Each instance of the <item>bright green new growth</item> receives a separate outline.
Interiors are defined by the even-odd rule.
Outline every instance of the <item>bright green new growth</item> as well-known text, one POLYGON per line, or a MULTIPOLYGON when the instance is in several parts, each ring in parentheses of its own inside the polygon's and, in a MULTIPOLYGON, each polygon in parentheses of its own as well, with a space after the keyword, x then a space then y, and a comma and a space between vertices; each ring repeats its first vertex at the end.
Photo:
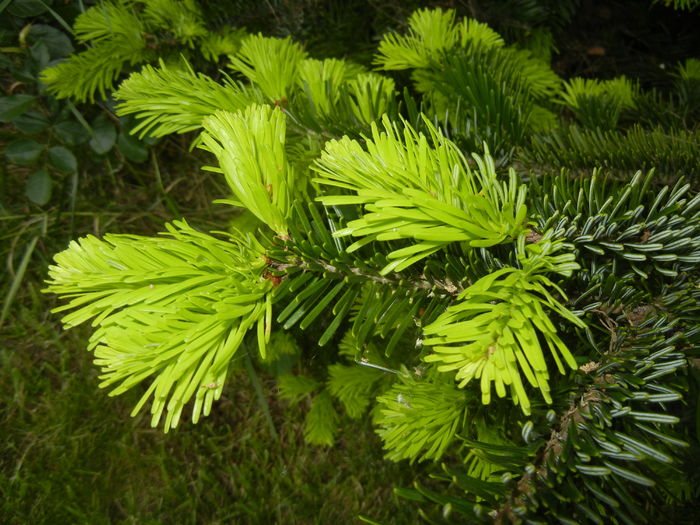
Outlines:
POLYGON ((48 85, 48 90, 58 98, 74 98, 80 101, 93 101, 96 94, 103 98, 107 98, 107 91, 111 88, 125 66, 137 64, 142 60, 139 40, 126 42, 109 40, 97 44, 80 54, 74 55, 68 60, 46 69, 42 72, 41 77, 42 82, 48 85), (85 71, 93 71, 94 75, 86 75, 85 71))
POLYGON ((371 394, 377 381, 382 378, 382 372, 368 367, 354 365, 348 366, 340 364, 335 364, 328 367, 329 376, 328 390, 334 397, 340 401, 349 417, 355 419, 361 417, 365 412, 372 398, 371 394))
POLYGON ((140 48, 145 27, 141 17, 125 2, 107 2, 99 4, 87 10, 76 18, 74 29, 75 36, 81 43, 86 43, 92 40, 96 42, 117 38, 126 43, 130 41, 140 48))
MULTIPOLYGON (((559 352, 570 366, 573 360, 543 308, 548 307, 570 322, 581 325, 547 290, 561 292, 544 274, 568 275, 576 265, 571 254, 554 255, 564 246, 546 234, 540 242, 524 246, 529 229, 526 188, 511 169, 506 180, 499 180, 491 154, 473 155, 474 168, 457 146, 425 116, 417 115, 420 132, 405 121, 389 119, 397 105, 394 81, 346 61, 308 59, 300 44, 256 35, 245 38, 231 65, 251 83, 242 85, 226 77, 222 84, 193 71, 189 65, 147 67, 124 82, 117 94, 120 114, 135 114, 141 121, 135 131, 157 136, 203 129, 196 143, 213 153, 230 188, 233 198, 220 201, 245 208, 270 229, 254 233, 255 257, 237 259, 239 281, 222 292, 187 286, 198 281, 182 278, 207 255, 182 256, 180 280, 170 283, 164 298, 151 291, 163 287, 144 275, 136 292, 123 283, 137 271, 151 271, 144 261, 161 261, 164 269, 179 268, 161 248, 165 241, 108 235, 104 242, 86 238, 57 257, 49 290, 74 299, 63 309, 80 308, 65 318, 68 326, 95 316, 98 329, 90 345, 105 370, 104 385, 118 384, 117 394, 147 378, 155 378, 136 410, 153 394, 153 424, 167 410, 166 429, 176 425, 184 404, 194 396, 194 421, 220 393, 227 367, 247 330, 256 325, 262 358, 271 329, 272 301, 283 295, 272 286, 271 274, 307 282, 309 264, 320 264, 288 253, 273 261, 268 257, 275 238, 302 248, 313 228, 294 206, 294 199, 309 194, 325 206, 331 232, 320 232, 352 265, 347 275, 376 274, 376 279, 399 273, 417 278, 419 265, 438 263, 447 252, 471 258, 484 249, 514 250, 521 267, 481 272, 470 287, 464 276, 465 292, 450 300, 455 285, 447 284, 446 310, 425 327, 420 337, 431 350, 424 362, 440 362, 439 371, 456 371, 460 388, 480 376, 483 401, 489 403, 491 381, 500 397, 510 384, 513 398, 527 413, 529 402, 515 360, 528 380, 549 401, 547 367, 537 334, 545 340, 560 371, 559 352), (84 258, 97 260, 101 256, 118 264, 111 272, 92 270, 105 288, 91 289, 85 276, 69 281, 64 276, 84 258), (337 126, 364 138, 319 139, 337 126), (367 250, 387 250, 382 263, 366 266, 367 250), (229 318, 221 323, 217 298, 232 305, 229 318), (331 223, 331 210, 350 209, 349 219, 331 223), (489 341, 470 339, 476 329, 488 329, 489 341), (320 142, 299 142, 314 130, 320 142), (143 330, 143 335, 130 339, 128 330, 143 330), (133 269, 122 259, 143 261, 133 269), (348 246, 343 238, 351 236, 359 238, 348 246), (318 176, 311 180, 309 166, 318 176)), ((383 53, 402 53, 405 46, 419 48, 429 67, 452 47, 465 52, 469 46, 510 57, 513 53, 490 28, 470 19, 456 23, 453 11, 419 11, 411 20, 413 35, 383 53)), ((335 430, 329 399, 336 398, 353 418, 364 413, 380 374, 375 368, 330 365, 326 389, 317 394, 307 420, 307 436, 312 442, 330 444, 335 430)), ((348 279, 325 287, 322 280, 296 292, 302 298, 318 289, 328 290, 310 312, 285 308, 279 316, 289 328, 303 315, 303 330, 326 309, 339 316, 334 325, 350 312, 363 320, 373 296, 348 279)), ((381 327, 382 338, 406 306, 418 298, 415 290, 395 297, 390 289, 382 293, 391 314, 362 322, 362 341, 372 326, 381 327)), ((115 16, 108 7, 90 13, 82 22, 84 37, 100 42, 111 34, 104 29, 104 17, 115 16)), ((203 251, 224 242, 183 227, 169 230, 176 239, 198 239, 203 251)), ((174 12, 167 1, 148 7, 144 21, 162 26, 174 12)), ((182 12, 180 37, 190 43, 200 35, 193 10, 182 12)), ((288 381, 282 391, 294 400, 318 388, 288 381)), ((529 74, 529 91, 542 96, 548 84, 529 74)), ((437 445, 425 457, 437 457, 445 447, 437 445)), ((243 239, 236 237, 231 249, 240 251, 243 239)), ((392 337, 388 347, 396 346, 400 339, 392 337)))
MULTIPOLYGON (((559 91, 560 80, 546 63, 532 56, 529 52, 512 47, 506 47, 502 38, 487 25, 466 17, 457 24, 454 10, 417 10, 409 19, 409 30, 407 35, 392 33, 385 35, 380 43, 375 63, 378 68, 386 70, 400 70, 407 69, 440 71, 448 56, 473 53, 485 55, 501 67, 504 62, 516 69, 523 83, 537 98, 548 98, 559 91)), ((421 75, 414 76, 418 90, 429 91, 429 87, 421 81, 421 75)))
POLYGON ((561 90, 561 80, 552 70, 550 65, 529 51, 513 46, 506 46, 502 38, 485 24, 468 18, 457 21, 453 10, 418 10, 409 20, 407 35, 392 33, 383 36, 375 62, 378 68, 388 70, 412 70, 411 77, 415 90, 422 94, 422 112, 449 132, 467 140, 461 146, 470 152, 482 152, 486 143, 500 166, 507 165, 514 152, 513 148, 527 143, 532 133, 547 131, 556 124, 556 116, 549 108, 551 101, 561 90))
MULTIPOLYGON (((392 79, 375 73, 364 72, 364 68, 350 62, 333 59, 320 60, 304 58, 305 54, 298 44, 258 35, 248 39, 244 49, 234 57, 234 61, 249 64, 241 69, 251 82, 235 80, 226 75, 220 82, 200 73, 195 73, 186 61, 168 64, 161 62, 159 67, 146 66, 123 82, 114 97, 122 103, 116 108, 119 115, 134 115, 141 121, 134 131, 159 137, 172 133, 183 133, 201 128, 204 118, 220 110, 235 112, 242 110, 252 104, 274 103, 284 108, 297 135, 307 137, 308 133, 326 134, 349 129, 364 131, 382 115, 395 113, 397 105, 395 85, 392 79), (279 52, 288 52, 298 58, 285 63, 283 68, 276 62, 270 62, 270 57, 279 52), (286 93, 289 98, 269 95, 278 91, 286 93)), ((300 157, 308 156, 309 152, 296 146, 300 157)))
POLYGON ((680 78, 687 80, 692 79, 700 80, 700 60, 691 58, 689 58, 683 63, 679 67, 679 73, 680 78))
MULTIPOLYGON (((533 257, 521 256, 522 269, 504 267, 480 279, 458 296, 458 302, 449 307, 436 321, 423 329, 427 338, 422 344, 433 347, 434 354, 428 355, 425 361, 439 363, 438 370, 442 372, 455 371, 461 389, 473 379, 480 379, 483 404, 491 403, 491 383, 494 384, 497 395, 502 398, 506 395, 506 387, 510 387, 513 402, 520 405, 525 414, 530 414, 530 403, 521 378, 520 371, 532 386, 540 389, 546 402, 552 402, 548 384, 549 376, 545 357, 538 334, 544 338, 560 373, 565 372, 561 359, 573 369, 578 368, 574 357, 557 334, 557 330, 545 311, 549 308, 582 329, 586 325, 573 315, 549 293, 548 288, 556 290, 563 296, 563 292, 540 272, 555 272, 566 275, 579 268, 572 253, 553 256, 563 246, 561 242, 551 242, 551 230, 542 240, 520 251, 533 257)), ((521 248, 525 240, 521 238, 521 248)))
POLYGON ((156 28, 173 32, 175 38, 184 42, 192 49, 199 38, 205 37, 208 33, 200 10, 195 0, 149 0, 145 4, 143 14, 146 19, 156 28))
POLYGON ((564 90, 561 94, 562 103, 568 106, 582 123, 591 127, 599 126, 605 129, 612 129, 616 125, 622 110, 634 108, 635 102, 634 100, 638 90, 625 76, 603 81, 592 79, 574 78, 564 84, 564 90))
POLYGON ((333 406, 332 399, 330 395, 327 391, 323 391, 315 397, 313 401, 305 422, 304 435, 306 441, 312 444, 326 446, 331 446, 335 441, 336 423, 338 415, 333 406))
POLYGON ((46 290, 71 300, 54 311, 76 310, 64 316, 66 326, 71 327, 91 319, 97 329, 90 340, 89 348, 95 352, 95 362, 102 367, 102 387, 114 386, 111 395, 119 395, 142 381, 151 380, 150 385, 133 411, 135 415, 152 396, 152 425, 156 426, 166 411, 165 430, 176 427, 185 404, 193 397, 192 420, 196 422, 201 414, 208 415, 213 401, 220 398, 230 362, 248 330, 257 325, 259 342, 263 353, 270 321, 269 282, 260 277, 264 264, 260 246, 250 238, 232 237, 225 241, 196 231, 183 221, 168 225, 165 236, 152 238, 128 235, 107 235, 104 240, 88 237, 72 242, 69 248, 55 257, 57 265, 50 267, 50 282, 46 290))
POLYGON ((299 87, 303 89, 308 97, 316 113, 321 117, 326 117, 331 115, 340 98, 342 86, 347 81, 355 77, 362 69, 342 60, 332 59, 319 60, 315 59, 305 59, 299 63, 297 80, 299 87))
POLYGON ((245 29, 239 28, 223 27, 217 32, 211 32, 199 41, 200 51, 203 57, 210 62, 217 62, 222 57, 226 57, 235 54, 238 50, 240 46, 240 42, 247 36, 245 29))
POLYGON ((291 374, 285 374, 278 377, 279 397, 288 401, 294 405, 318 389, 320 385, 317 381, 311 378, 303 376, 291 374))
POLYGON ((372 125, 372 137, 365 142, 366 151, 359 142, 346 138, 328 143, 314 169, 322 176, 314 180, 324 185, 355 191, 356 195, 322 196, 318 198, 325 206, 363 204, 367 213, 359 219, 349 222, 345 228, 334 233, 336 237, 350 235, 364 237, 347 248, 351 253, 371 242, 410 239, 420 241, 387 254, 392 261, 381 270, 382 274, 405 269, 453 242, 463 242, 470 247, 489 247, 518 237, 524 230, 527 211, 524 204, 525 186, 518 186, 513 172, 507 184, 497 181, 492 160, 488 157, 479 161, 479 170, 472 172, 457 147, 425 121, 431 135, 430 139, 405 124, 402 129, 384 118, 382 132, 377 125, 372 125))
POLYGON ((574 78, 564 84, 564 93, 561 94, 564 103, 572 109, 581 109, 581 98, 587 96, 608 98, 621 108, 630 108, 634 106, 635 88, 629 80, 623 76, 613 79, 604 81, 593 79, 574 78))
POLYGON ((366 72, 358 65, 334 59, 319 60, 307 59, 300 63, 297 85, 289 104, 282 102, 300 123, 334 131, 360 128, 366 129, 384 114, 395 112, 397 106, 395 85, 393 79, 374 73, 366 72))
POLYGON ((77 17, 73 28, 77 41, 90 46, 84 51, 72 55, 65 60, 42 71, 41 79, 48 87, 48 91, 59 98, 72 98, 81 102, 94 100, 96 95, 105 100, 124 69, 137 64, 161 61, 180 60, 183 54, 190 55, 193 50, 199 51, 205 60, 216 62, 221 55, 234 53, 239 47, 244 32, 227 27, 222 28, 218 31, 209 31, 205 26, 201 11, 194 0, 151 0, 147 1, 116 0, 109 2, 102 2, 89 8, 77 17), (174 45, 181 45, 180 49, 173 49, 174 45))
MULTIPOLYGON (((402 272, 448 248, 471 254, 476 250, 517 243, 522 269, 504 269, 486 276, 470 287, 424 333, 434 352, 425 362, 442 361, 441 371, 456 370, 462 388, 474 376, 482 378, 483 402, 489 403, 490 382, 495 381, 498 394, 504 396, 503 385, 513 385, 513 400, 527 412, 528 398, 510 356, 517 355, 527 379, 548 398, 547 368, 533 326, 523 322, 517 308, 525 309, 551 348, 560 369, 556 348, 571 365, 572 359, 541 306, 547 306, 575 324, 580 325, 546 290, 557 287, 541 274, 554 271, 566 276, 576 266, 570 254, 554 256, 562 243, 552 243, 549 234, 539 243, 524 247, 528 229, 525 187, 511 170, 507 181, 499 181, 490 155, 472 157, 477 167, 471 169, 461 151, 423 116, 424 135, 405 122, 393 123, 385 116, 381 127, 371 121, 371 112, 364 115, 371 124, 365 143, 346 137, 328 142, 312 168, 320 175, 308 187, 327 208, 352 206, 365 212, 334 231, 335 244, 348 235, 362 238, 344 249, 344 254, 360 254, 368 245, 390 242, 387 262, 374 270, 379 276, 402 272), (469 320, 474 326, 489 326, 490 341, 478 341, 477 357, 468 356, 471 330, 462 331, 464 307, 489 310, 469 320), (473 366, 493 344, 503 348, 489 363, 485 373, 473 366), (485 294, 502 302, 483 307, 485 294), (516 337, 523 349, 511 350, 516 337), (462 355, 458 363, 446 353, 462 355)), ((168 262, 158 242, 112 235, 105 243, 90 238, 58 255, 49 290, 77 298, 64 308, 83 307, 65 318, 69 326, 96 315, 99 328, 92 341, 98 363, 105 367, 105 386, 118 383, 117 394, 148 377, 157 376, 136 410, 153 394, 153 424, 167 409, 166 429, 176 426, 185 402, 195 396, 193 419, 207 413, 225 378, 226 367, 249 328, 256 324, 262 357, 271 328, 271 303, 275 291, 266 277, 270 262, 262 263, 262 247, 257 258, 237 261, 246 279, 220 293, 211 290, 192 307, 172 308, 171 302, 191 297, 184 279, 170 285, 166 299, 148 293, 154 283, 145 276, 137 292, 121 291, 125 277, 137 272, 122 257, 168 262), (89 289, 84 277, 68 282, 63 275, 81 259, 100 255, 132 273, 100 273, 99 278, 108 291, 89 289), (225 322, 219 322, 216 298, 235 305, 225 322), (129 339, 129 330, 143 330, 146 335, 129 339), (105 250, 110 242, 119 246, 117 255, 105 250)), ((288 157, 288 113, 275 105, 250 105, 239 111, 215 110, 217 104, 234 109, 246 103, 246 93, 234 83, 218 84, 189 70, 163 68, 135 74, 119 91, 123 110, 143 117, 142 130, 158 135, 203 127, 199 145, 214 154, 227 181, 234 198, 221 201, 246 208, 284 242, 299 242, 289 236, 294 197, 305 194, 306 179, 298 176, 288 157), (188 88, 205 90, 205 96, 182 105, 188 88)), ((353 418, 363 414, 378 373, 374 370, 341 366, 330 367, 328 390, 317 395, 307 421, 307 438, 316 443, 331 443, 335 425, 322 419, 329 413, 328 394, 338 399, 353 418)), ((337 89, 358 86, 378 75, 357 73, 359 68, 339 61, 299 61, 298 82, 316 113, 330 116, 343 98, 335 98, 337 89)), ((338 283, 320 304, 328 308, 343 285, 338 283)), ((359 301, 365 296, 350 288, 338 297, 359 301)), ((271 47, 273 39, 254 38, 255 45, 271 47)), ((205 248, 223 242, 204 235, 205 248)), ((194 264, 206 257, 201 254, 186 259, 194 264)), ((256 234, 269 243, 269 231, 256 234)), ((295 49, 288 40, 281 42, 285 49, 295 49)), ((441 444, 426 456, 440 454, 441 444)), ((255 94, 258 83, 246 92, 255 94)), ((293 258, 284 267, 297 265, 293 258)))
POLYGON ((306 53, 300 45, 293 42, 290 37, 283 39, 266 38, 261 35, 251 35, 242 41, 240 49, 237 55, 231 57, 230 67, 246 76, 252 82, 258 85, 264 94, 272 101, 281 100, 289 96, 292 88, 297 80, 299 63, 306 58, 306 53))
POLYGON ((488 48, 504 46, 503 39, 487 25, 465 17, 460 24, 456 23, 454 10, 422 9, 413 13, 408 21, 409 30, 407 35, 392 33, 385 35, 380 43, 375 63, 379 68, 387 70, 398 70, 430 67, 440 57, 441 53, 456 47, 465 47, 472 44, 488 48))
POLYGON ((403 459, 417 460, 438 459, 453 440, 457 431, 467 416, 467 398, 464 393, 454 389, 451 384, 422 381, 409 377, 405 377, 402 381, 397 383, 383 395, 377 398, 378 406, 374 421, 379 427, 378 432, 385 444, 388 458, 397 461, 403 459))
POLYGON ((372 73, 362 73, 347 82, 347 86, 349 103, 352 114, 359 123, 367 127, 382 116, 391 112, 395 105, 395 97, 396 93, 394 81, 390 78, 372 73))
POLYGON ((239 113, 220 111, 202 121, 205 132, 200 136, 204 147, 216 156, 222 171, 237 201, 223 201, 238 206, 245 207, 280 236, 287 237, 287 219, 290 213, 295 182, 294 168, 288 163, 285 149, 286 133, 286 116, 277 108, 254 105, 239 113))
POLYGON ((236 83, 227 78, 223 85, 202 74, 196 74, 186 62, 181 68, 166 65, 161 62, 160 67, 145 66, 139 73, 135 73, 122 83, 115 95, 115 99, 128 101, 128 104, 122 104, 116 112, 120 115, 134 114, 140 122, 131 132, 158 137, 176 133, 184 133, 201 128, 203 119, 219 110, 233 112, 241 110, 254 102, 263 103, 263 96, 259 91, 236 83))

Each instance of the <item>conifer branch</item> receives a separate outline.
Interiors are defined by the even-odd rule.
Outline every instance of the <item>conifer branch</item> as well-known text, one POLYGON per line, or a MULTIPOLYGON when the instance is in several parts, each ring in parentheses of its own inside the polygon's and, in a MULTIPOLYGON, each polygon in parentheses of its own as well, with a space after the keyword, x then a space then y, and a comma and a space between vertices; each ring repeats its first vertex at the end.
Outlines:
POLYGON ((338 431, 337 401, 351 417, 360 417, 375 400, 374 420, 390 459, 464 458, 434 477, 457 490, 455 497, 419 486, 402 494, 481 521, 549 520, 636 523, 648 519, 640 506, 689 495, 689 482, 674 470, 692 433, 680 424, 674 403, 695 390, 682 371, 698 359, 700 305, 700 195, 692 193, 697 167, 698 61, 690 59, 673 71, 673 95, 649 95, 623 77, 603 82, 577 79, 564 83, 547 64, 527 51, 509 45, 487 25, 444 10, 419 10, 409 19, 407 32, 383 36, 374 64, 386 70, 409 70, 416 94, 400 97, 393 79, 344 60, 310 58, 300 43, 227 29, 209 33, 194 0, 104 3, 81 14, 76 33, 93 48, 44 72, 51 89, 61 96, 105 96, 126 65, 152 61, 175 44, 214 60, 229 53, 236 78, 218 82, 188 66, 147 66, 124 82, 117 94, 120 114, 137 116, 137 132, 156 136, 202 130, 196 143, 213 154, 232 194, 222 202, 245 209, 231 228, 248 231, 223 240, 176 222, 160 237, 114 236, 81 239, 56 257, 47 289, 67 299, 66 327, 91 320, 97 329, 90 341, 105 385, 118 394, 142 382, 151 382, 135 411, 151 400, 152 421, 173 428, 192 399, 194 422, 220 397, 230 362, 249 331, 256 331, 262 361, 267 365, 302 353, 291 329, 315 327, 318 346, 341 341, 318 378, 282 376, 279 395, 293 403, 310 399, 304 434, 309 442, 330 447, 338 431), (548 165, 570 167, 577 175, 587 166, 620 168, 608 176, 539 175, 548 165), (655 164, 662 177, 624 171, 655 164), (528 177, 508 168, 513 161, 536 168, 528 177), (670 108, 679 114, 658 124, 658 113, 670 108), (567 124, 563 106, 574 113, 578 125, 567 124), (661 186, 682 170, 691 177, 661 186), (545 402, 528 399, 535 388, 545 402), (644 114, 636 123, 631 108, 644 114))
POLYGON ((464 286, 470 283, 430 280, 413 275, 405 276, 399 273, 394 273, 387 276, 382 275, 378 272, 373 273, 366 269, 355 266, 334 265, 322 259, 311 259, 307 257, 292 256, 283 262, 270 261, 270 268, 281 275, 286 275, 289 269, 315 272, 321 275, 333 275, 340 280, 355 279, 359 282, 370 281, 382 285, 427 293, 431 297, 435 295, 444 298, 457 296, 464 290, 464 286))
MULTIPOLYGON (((651 487, 656 483, 632 466, 647 457, 669 464, 674 460, 663 448, 670 446, 680 448, 689 446, 684 441, 649 427, 645 424, 667 425, 679 422, 676 416, 636 409, 630 404, 648 402, 653 403, 679 401, 681 397, 679 393, 656 383, 658 379, 685 366, 685 358, 676 359, 683 354, 669 352, 669 343, 673 344, 675 337, 655 333, 654 326, 660 317, 659 313, 647 310, 643 318, 630 319, 628 326, 620 326, 610 318, 602 324, 609 333, 610 349, 602 354, 600 361, 591 361, 578 369, 592 379, 571 402, 568 409, 562 414, 526 471, 514 482, 506 499, 489 514, 496 524, 516 523, 526 509, 536 507, 542 493, 548 490, 549 480, 565 473, 597 477, 603 483, 616 476, 644 487, 651 487), (576 460, 572 462, 572 438, 580 444, 587 433, 593 435, 595 444, 602 447, 602 460, 592 461, 591 448, 579 445, 576 460), (624 466, 614 462, 614 458, 631 462, 624 466), (655 373, 653 369, 658 369, 664 373, 655 373)), ((608 504, 623 495, 613 490, 610 495, 601 494, 598 490, 585 485, 594 497, 608 504)), ((635 503, 627 500, 626 505, 633 510, 635 503)))
MULTIPOLYGON (((571 425, 584 421, 583 412, 590 412, 592 403, 601 402, 603 394, 597 386, 591 385, 580 394, 577 400, 572 401, 569 408, 559 419, 557 426, 553 428, 548 439, 531 463, 536 468, 532 471, 526 472, 515 482, 504 503, 498 508, 489 513, 495 525, 499 525, 518 522, 520 517, 515 514, 514 509, 526 507, 528 496, 534 496, 540 488, 540 480, 547 477, 547 463, 556 459, 561 452, 563 445, 567 441, 568 430, 571 425)), ((586 370, 594 370, 601 366, 599 362, 586 365, 586 370)))

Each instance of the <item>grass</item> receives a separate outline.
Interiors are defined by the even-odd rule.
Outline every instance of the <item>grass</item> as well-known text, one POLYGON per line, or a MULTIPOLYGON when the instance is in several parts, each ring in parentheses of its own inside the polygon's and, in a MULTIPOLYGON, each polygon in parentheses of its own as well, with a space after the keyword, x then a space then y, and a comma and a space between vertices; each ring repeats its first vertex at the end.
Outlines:
POLYGON ((128 418, 135 394, 112 400, 99 390, 89 354, 80 349, 86 330, 64 335, 55 326, 25 318, 25 328, 38 336, 39 343, 27 343, 1 350, 3 395, 2 427, 8 430, 2 445, 2 514, 4 523, 300 523, 350 523, 361 513, 372 515, 390 524, 411 522, 407 513, 399 512, 391 494, 392 481, 407 477, 403 466, 378 461, 379 444, 368 425, 362 422, 345 427, 345 435, 334 449, 321 449, 304 444, 300 409, 286 410, 275 402, 272 383, 264 382, 280 441, 274 441, 245 373, 236 374, 212 416, 196 426, 186 424, 167 435, 148 427, 148 417, 128 418))
POLYGON ((138 390, 114 399, 98 388, 98 371, 85 347, 91 328, 82 326, 66 332, 50 309, 58 304, 54 298, 40 293, 52 255, 64 248, 71 238, 108 231, 151 234, 162 229, 162 223, 180 213, 202 228, 221 228, 229 218, 225 207, 208 204, 224 192, 215 179, 198 171, 201 160, 186 154, 184 143, 169 139, 155 149, 161 164, 93 166, 90 178, 82 172, 72 208, 67 196, 44 209, 31 208, 13 188, 22 188, 24 172, 7 170, 3 174, 2 254, 9 266, 0 289, 8 316, 0 329, 0 428, 4 429, 0 449, 0 522, 13 524, 42 523, 98 524, 199 523, 279 523, 300 524, 357 522, 359 513, 388 524, 415 522, 413 511, 395 501, 393 486, 411 484, 412 474, 410 467, 381 460, 381 446, 368 421, 347 422, 335 448, 310 447, 303 441, 303 406, 290 407, 276 399, 274 379, 261 374, 260 378, 278 438, 273 436, 246 369, 238 366, 213 414, 195 426, 185 423, 167 435, 149 426, 148 416, 128 417, 139 395, 138 390))

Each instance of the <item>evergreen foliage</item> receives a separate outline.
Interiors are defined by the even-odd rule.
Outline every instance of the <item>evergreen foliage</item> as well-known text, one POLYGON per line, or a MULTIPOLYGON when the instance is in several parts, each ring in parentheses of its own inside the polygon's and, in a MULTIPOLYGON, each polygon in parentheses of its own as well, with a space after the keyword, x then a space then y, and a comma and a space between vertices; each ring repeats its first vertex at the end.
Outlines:
POLYGON ((307 442, 311 444, 325 446, 330 446, 335 442, 336 426, 338 415, 334 408, 331 396, 328 392, 322 390, 313 400, 306 419, 304 431, 304 436, 307 442))
POLYGON ((674 9, 691 11, 698 8, 700 6, 700 2, 697 0, 657 0, 660 4, 662 1, 664 5, 673 7, 674 9))
POLYGON ((456 432, 467 417, 467 396, 448 383, 422 381, 409 376, 395 384, 383 395, 377 398, 378 406, 378 414, 375 418, 375 422, 379 427, 378 432, 385 443, 388 450, 387 457, 394 460, 439 459, 453 440, 456 432))
POLYGON ((96 95, 105 100, 122 72, 138 64, 148 63, 161 59, 171 60, 183 55, 188 56, 197 50, 204 59, 215 62, 223 55, 235 52, 244 33, 226 26, 216 31, 211 31, 206 28, 200 8, 194 0, 158 0, 143 2, 131 0, 114 0, 99 3, 89 8, 76 18, 73 29, 75 38, 81 43, 89 46, 86 50, 69 56, 66 60, 45 69, 42 73, 42 80, 48 87, 49 92, 59 98, 72 98, 82 102, 94 100, 96 95))
POLYGON ((371 395, 374 389, 374 385, 381 377, 380 372, 372 368, 353 365, 349 366, 337 363, 328 367, 329 378, 328 385, 328 392, 339 400, 348 416, 354 419, 361 417, 365 412, 371 400, 371 395))
POLYGON ((112 234, 101 241, 91 236, 84 238, 56 257, 57 264, 49 271, 52 282, 50 289, 73 299, 57 311, 78 308, 63 318, 67 326, 74 326, 89 320, 97 328, 88 347, 95 352, 95 362, 103 368, 101 387, 116 385, 111 395, 117 395, 155 374, 149 388, 133 411, 137 413, 152 395, 152 424, 157 425, 166 410, 165 429, 177 426, 184 405, 194 396, 192 421, 210 412, 213 401, 221 395, 230 360, 250 328, 257 325, 261 352, 264 356, 265 341, 269 334, 270 302, 264 298, 270 283, 260 281, 259 274, 264 265, 259 245, 252 239, 234 238, 227 242, 196 231, 183 222, 168 226, 168 237, 154 238, 112 234))
POLYGON ((551 287, 565 297, 560 289, 540 272, 555 272, 568 276, 579 267, 570 253, 557 256, 551 255, 564 246, 560 243, 550 243, 550 231, 527 251, 524 245, 524 237, 519 238, 522 269, 506 267, 485 276, 475 282, 457 297, 458 302, 453 304, 433 323, 425 327, 423 333, 428 337, 423 343, 433 347, 434 354, 424 357, 425 361, 440 363, 437 370, 441 372, 457 371, 455 377, 461 389, 473 379, 481 378, 482 404, 490 404, 492 381, 499 397, 506 397, 506 386, 510 386, 512 402, 520 405, 526 416, 531 414, 530 404, 520 376, 521 370, 532 387, 540 389, 546 402, 551 403, 552 399, 549 391, 547 367, 540 341, 544 339, 560 373, 566 373, 561 359, 573 369, 577 368, 575 359, 558 335, 556 330, 545 311, 545 307, 554 311, 575 325, 585 329, 585 324, 575 317, 547 291, 547 286, 551 287), (523 252, 531 251, 529 258, 523 252))
POLYGON ((194 73, 187 63, 184 68, 173 68, 161 63, 158 69, 146 65, 140 72, 132 75, 120 85, 119 95, 131 99, 130 109, 120 112, 124 115, 136 115, 140 122, 134 128, 134 133, 159 137, 174 133, 183 133, 198 129, 202 126, 203 119, 218 110, 236 111, 244 108, 252 102, 263 102, 261 94, 253 89, 248 89, 228 79, 222 84, 214 81, 208 76, 194 73), (176 98, 172 96, 175 92, 179 93, 176 98))
MULTIPOLYGON (((247 336, 257 339, 261 362, 308 354, 282 341, 288 352, 269 348, 272 331, 287 330, 318 342, 323 356, 311 379, 300 365, 280 378, 280 396, 292 402, 311 399, 304 434, 309 443, 330 446, 338 433, 339 407, 355 419, 369 408, 389 459, 445 461, 429 487, 420 484, 397 492, 422 504, 421 514, 432 523, 446 522, 452 512, 474 522, 653 522, 667 505, 679 505, 698 494, 687 467, 689 444, 697 444, 698 279, 700 267, 700 198, 693 183, 700 167, 696 122, 679 119, 666 129, 635 121, 632 110, 645 95, 630 79, 562 81, 542 58, 507 43, 487 25, 441 10, 419 10, 410 18, 407 35, 386 34, 373 63, 385 71, 410 70, 410 84, 399 96, 395 80, 342 60, 309 58, 303 46, 290 40, 251 35, 231 58, 232 77, 217 82, 188 68, 148 67, 128 78, 116 94, 120 112, 142 120, 138 132, 158 136, 201 129, 195 144, 213 154, 232 196, 220 202, 242 208, 256 226, 221 238, 176 221, 161 237, 112 236, 82 239, 57 256, 46 289, 67 299, 65 322, 69 327, 91 319, 96 330, 89 344, 114 395, 143 382, 149 384, 136 412, 150 399, 154 427, 165 413, 164 430, 176 427, 186 404, 193 399, 192 421, 209 412, 223 389, 228 366, 247 336)), ((689 61, 679 67, 675 94, 646 105, 648 115, 680 103, 689 115, 698 112, 697 63, 689 61)), ((193 10, 185 10, 176 34, 190 47, 201 37, 193 10)), ((87 17, 79 22, 86 39, 107 39, 100 24, 87 17)), ((142 18, 155 25, 174 18, 165 1, 160 15, 142 18)), ((125 4, 104 4, 94 16, 125 4)), ((88 93, 75 84, 76 96, 88 93)))

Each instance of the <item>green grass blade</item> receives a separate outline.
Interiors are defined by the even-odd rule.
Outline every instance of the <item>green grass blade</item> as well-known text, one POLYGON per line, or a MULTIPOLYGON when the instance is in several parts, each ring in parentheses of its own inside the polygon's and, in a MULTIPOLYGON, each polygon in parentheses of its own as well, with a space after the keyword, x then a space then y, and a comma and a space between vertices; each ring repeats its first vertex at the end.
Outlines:
POLYGON ((22 282, 33 251, 39 238, 38 234, 31 240, 26 249, 14 278, 6 295, 2 311, 0 314, 0 326, 2 326, 6 318, 9 313, 11 304, 22 282))

